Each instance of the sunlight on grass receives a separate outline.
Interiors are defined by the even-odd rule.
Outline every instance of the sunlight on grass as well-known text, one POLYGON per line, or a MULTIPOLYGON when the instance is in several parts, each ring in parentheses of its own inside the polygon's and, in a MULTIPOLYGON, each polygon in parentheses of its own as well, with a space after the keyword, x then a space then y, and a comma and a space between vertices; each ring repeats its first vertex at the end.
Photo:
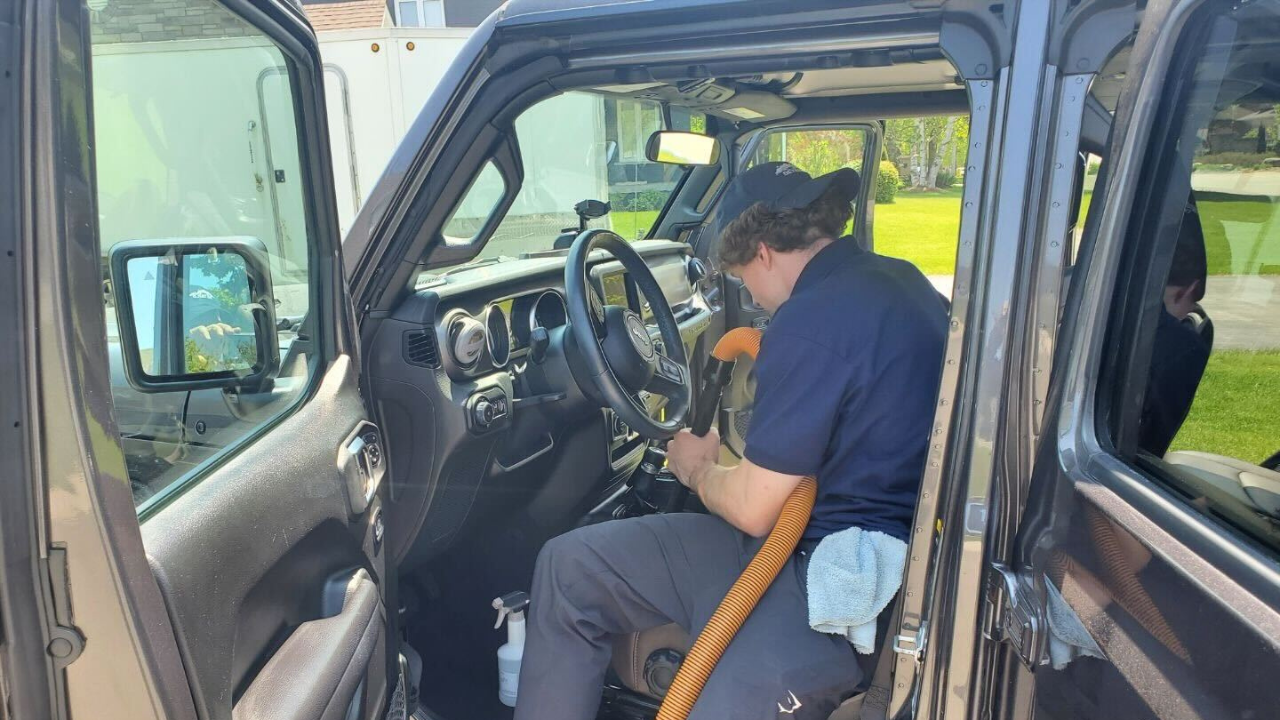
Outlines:
POLYGON ((962 188, 954 188, 935 193, 900 192, 894 203, 875 206, 873 230, 875 249, 878 253, 907 260, 915 264, 926 275, 953 275, 958 238, 962 188))
POLYGON ((1171 450, 1196 450, 1238 458, 1253 463, 1259 463, 1280 449, 1280 350, 1256 351, 1216 351, 1212 353, 1186 422, 1172 444, 1171 450))

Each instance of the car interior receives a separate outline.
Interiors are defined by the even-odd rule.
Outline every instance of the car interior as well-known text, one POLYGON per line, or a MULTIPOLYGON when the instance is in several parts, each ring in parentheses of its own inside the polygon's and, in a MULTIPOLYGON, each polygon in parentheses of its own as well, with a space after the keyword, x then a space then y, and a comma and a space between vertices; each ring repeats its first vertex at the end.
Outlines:
MULTIPOLYGON (((768 320, 742 287, 723 281, 716 265, 714 232, 707 232, 729 162, 748 156, 769 130, 815 127, 868 127, 867 156, 879 160, 879 121, 889 117, 967 113, 967 99, 954 68, 937 47, 869 50, 844 67, 825 67, 822 56, 800 56, 747 72, 690 75, 690 65, 646 67, 647 80, 606 69, 563 73, 501 111, 491 123, 495 152, 476 156, 475 168, 493 162, 504 177, 520 177, 520 169, 508 168, 531 141, 519 133, 522 113, 564 93, 660 102, 666 118, 705 114, 705 130, 723 146, 722 163, 680 167, 673 192, 648 237, 630 244, 652 279, 599 249, 586 258, 587 287, 565 287, 569 250, 553 230, 537 236, 504 228, 503 218, 478 218, 467 224, 490 249, 472 250, 470 259, 446 245, 422 258, 399 304, 386 310, 366 353, 367 372, 386 436, 393 502, 388 505, 388 551, 400 567, 400 621, 421 673, 418 701, 430 718, 510 717, 511 710, 500 704, 493 658, 506 633, 493 630, 494 598, 529 587, 536 555, 545 540, 577 526, 670 509, 662 484, 644 476, 647 453, 664 434, 660 423, 672 416, 668 398, 642 388, 630 388, 632 407, 615 405, 583 379, 572 327, 574 307, 588 308, 601 319, 623 309, 640 316, 660 351, 686 366, 696 389, 709 348, 729 327, 763 327, 768 320), (659 327, 663 305, 668 306, 679 336, 659 327), (660 287, 660 297, 641 289, 660 287)), ((672 624, 618 639, 602 712, 603 717, 652 717, 692 639, 672 624)), ((721 421, 730 463, 749 421, 750 369, 744 362, 726 392, 721 421)), ((869 247, 873 182, 866 182, 852 236, 869 247)), ((500 217, 513 198, 482 203, 500 217)), ((585 227, 609 227, 607 217, 582 221, 585 227)), ((526 158, 523 186, 536 179, 526 158)), ((704 511, 693 498, 682 510, 704 511)))

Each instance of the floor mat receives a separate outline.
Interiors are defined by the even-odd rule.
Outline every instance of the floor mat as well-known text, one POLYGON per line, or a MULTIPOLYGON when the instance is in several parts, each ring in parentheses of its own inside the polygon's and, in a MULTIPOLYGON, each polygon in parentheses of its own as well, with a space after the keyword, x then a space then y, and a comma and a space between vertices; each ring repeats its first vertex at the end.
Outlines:
POLYGON ((418 605, 408 623, 407 633, 410 644, 423 656, 420 704, 430 712, 433 720, 511 720, 514 711, 498 701, 497 650, 506 640, 506 629, 493 630, 497 612, 490 606, 493 599, 511 591, 529 589, 536 552, 546 538, 510 526, 505 532, 477 536, 458 543, 466 552, 455 552, 431 564, 430 572, 411 577, 418 605))

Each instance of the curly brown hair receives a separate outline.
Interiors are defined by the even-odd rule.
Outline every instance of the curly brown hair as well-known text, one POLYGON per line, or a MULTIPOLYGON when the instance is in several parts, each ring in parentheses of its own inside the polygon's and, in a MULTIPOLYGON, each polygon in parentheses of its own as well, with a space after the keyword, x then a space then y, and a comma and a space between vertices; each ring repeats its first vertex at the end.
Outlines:
POLYGON ((719 257, 722 265, 729 268, 745 265, 756 257, 761 242, 779 253, 806 249, 822 238, 839 238, 852 216, 853 209, 846 192, 836 187, 831 187, 807 207, 796 209, 772 209, 764 201, 752 205, 722 230, 719 246, 719 257))

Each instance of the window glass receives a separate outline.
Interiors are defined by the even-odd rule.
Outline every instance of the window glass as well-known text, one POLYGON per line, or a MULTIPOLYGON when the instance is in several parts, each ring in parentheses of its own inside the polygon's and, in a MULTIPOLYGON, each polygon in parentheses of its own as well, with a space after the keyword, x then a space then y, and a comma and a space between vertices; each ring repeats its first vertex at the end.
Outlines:
MULTIPOLYGON (((570 92, 540 102, 523 112, 514 123, 524 170, 524 181, 512 204, 478 258, 512 258, 526 252, 551 250, 560 232, 578 227, 574 206, 585 199, 608 200, 612 209, 607 216, 590 221, 588 226, 609 228, 629 241, 646 237, 686 169, 680 166, 650 162, 645 157, 645 146, 652 133, 665 128, 660 104, 610 96, 606 93, 570 92)), ((706 122, 686 114, 686 122, 706 122)))
POLYGON ((506 192, 506 184, 496 166, 491 162, 487 162, 482 170, 464 196, 445 225, 442 232, 447 244, 467 244, 473 241, 480 233, 506 192))
POLYGON ((402 1, 398 2, 398 7, 400 16, 399 25, 406 27, 416 27, 421 25, 421 19, 419 15, 417 0, 402 1))
MULTIPOLYGON (((169 0, 165 13, 137 3, 110 3, 91 13, 96 184, 113 396, 135 500, 144 502, 293 405, 307 381, 313 353, 308 328, 313 282, 308 208, 288 61, 270 39, 212 0, 169 0), (272 386, 251 398, 215 390, 144 393, 132 387, 126 378, 107 258, 115 244, 128 240, 154 243, 163 250, 167 241, 194 238, 260 242, 268 254, 282 366, 272 386)), ((217 259, 187 257, 180 274, 187 369, 236 369, 251 360, 253 345, 244 341, 247 323, 209 322, 210 308, 228 307, 218 318, 238 318, 231 308, 244 306, 249 288, 237 286, 236 255, 217 259)), ((154 309, 138 299, 155 297, 158 263, 153 257, 131 262, 128 269, 139 338, 152 337, 157 323, 154 309)), ((143 349, 143 364, 155 365, 154 347, 143 349)))
POLYGON ((1148 297, 1143 336, 1153 338, 1149 362, 1137 353, 1146 381, 1141 410, 1136 419, 1137 461, 1196 508, 1276 550, 1280 550, 1280 473, 1275 472, 1280 441, 1280 235, 1280 82, 1280 2, 1264 2, 1242 7, 1205 27, 1208 40, 1194 44, 1197 61, 1172 120, 1174 129, 1156 157, 1167 177, 1134 242, 1150 242, 1157 286, 1148 297))
POLYGON ((867 133, 864 129, 810 129, 769 132, 761 139, 748 163, 748 167, 767 162, 788 162, 813 176, 825 174, 841 168, 851 168, 861 173, 867 133))

